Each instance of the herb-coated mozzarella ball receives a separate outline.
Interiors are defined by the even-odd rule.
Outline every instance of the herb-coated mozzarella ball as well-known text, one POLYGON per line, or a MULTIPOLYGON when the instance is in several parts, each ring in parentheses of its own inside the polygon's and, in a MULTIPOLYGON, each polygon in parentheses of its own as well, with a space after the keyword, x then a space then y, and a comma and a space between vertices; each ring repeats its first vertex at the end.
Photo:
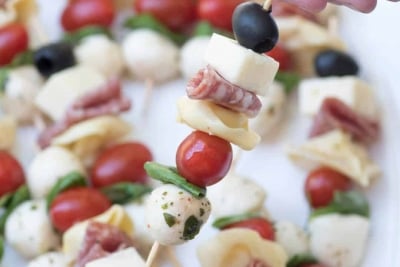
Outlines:
POLYGON ((56 249, 60 244, 59 237, 53 229, 50 219, 47 213, 46 204, 45 200, 31 200, 23 203, 14 210, 7 219, 5 227, 5 239, 12 247, 24 257, 28 259, 31 259, 40 255, 48 251, 56 249))
POLYGON ((192 38, 183 45, 180 51, 180 68, 181 72, 186 79, 190 79, 202 68, 206 66, 204 58, 205 52, 209 43, 210 37, 206 36, 198 36, 192 38))
POLYGON ((27 173, 27 182, 32 198, 42 198, 46 196, 58 180, 67 174, 73 171, 76 171, 85 175, 85 169, 80 161, 73 153, 66 149, 53 146, 55 147, 49 147, 37 154, 36 156, 30 164, 27 173))
POLYGON ((276 242, 280 244, 284 249, 289 258, 297 254, 306 254, 309 250, 309 239, 307 235, 303 229, 296 225, 290 222, 286 221, 280 221, 275 224, 275 234, 276 242))
POLYGON ((311 220, 309 225, 310 237, 310 245, 312 254, 317 258, 320 263, 330 267, 355 267, 360 265, 368 238, 369 226, 369 221, 367 218, 356 215, 350 215, 330 214, 320 216, 311 220))
POLYGON ((118 44, 111 40, 107 36, 100 34, 86 37, 74 50, 75 55, 78 63, 94 68, 107 77, 111 77, 120 76, 123 70, 124 66, 124 62, 121 49, 118 44))
POLYGON ((69 266, 67 261, 63 253, 59 252, 48 252, 32 260, 28 263, 27 267, 67 267, 69 266))
POLYGON ((178 245, 194 238, 199 232, 201 227, 207 220, 211 211, 211 206, 209 200, 205 197, 198 199, 189 193, 174 185, 166 184, 154 189, 146 203, 146 225, 153 238, 163 245, 178 245))
POLYGON ((3 108, 6 113, 16 118, 19 123, 27 123, 32 122, 34 116, 37 112, 33 101, 43 84, 43 80, 37 70, 32 66, 23 66, 10 71, 5 85, 3 98, 1 102, 3 108))
POLYGON ((127 35, 122 44, 124 59, 131 74, 141 80, 151 80, 160 83, 171 79, 175 77, 179 74, 179 48, 171 41, 162 35, 154 31, 146 29, 139 29, 141 30, 136 30, 127 35))

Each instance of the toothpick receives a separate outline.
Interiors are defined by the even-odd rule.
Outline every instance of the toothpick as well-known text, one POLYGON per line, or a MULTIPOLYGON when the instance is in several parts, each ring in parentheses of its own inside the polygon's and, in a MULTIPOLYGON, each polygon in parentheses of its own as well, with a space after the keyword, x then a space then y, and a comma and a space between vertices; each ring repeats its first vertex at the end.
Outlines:
POLYGON ((156 241, 155 240, 147 258, 146 265, 146 267, 151 267, 153 263, 157 256, 157 254, 160 248, 160 244, 156 241))
POLYGON ((272 2, 272 0, 266 0, 263 5, 263 9, 268 10, 272 9, 271 8, 272 2))
POLYGON ((183 267, 179 261, 176 255, 174 250, 169 246, 167 247, 166 248, 167 256, 171 264, 175 267, 183 267))

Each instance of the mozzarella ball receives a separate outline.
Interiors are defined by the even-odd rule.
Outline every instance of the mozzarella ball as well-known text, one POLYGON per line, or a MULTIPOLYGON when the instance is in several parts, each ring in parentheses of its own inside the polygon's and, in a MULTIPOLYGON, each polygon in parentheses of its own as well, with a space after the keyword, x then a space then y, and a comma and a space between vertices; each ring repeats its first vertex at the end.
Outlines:
POLYGON ((146 224, 149 231, 153 238, 163 245, 178 245, 194 238, 199 232, 201 227, 207 220, 211 211, 211 207, 210 203, 206 197, 198 199, 184 190, 172 184, 166 184, 154 189, 146 203, 146 224))
POLYGON ((91 67, 98 71, 107 77, 111 77, 120 76, 123 70, 124 66, 124 62, 121 49, 118 44, 111 40, 106 36, 102 34, 97 34, 99 35, 94 35, 84 38, 82 42, 74 49, 74 53, 78 63, 91 67))
POLYGON ((5 239, 12 247, 24 257, 28 259, 31 259, 40 255, 48 251, 56 249, 60 244, 60 240, 53 228, 49 217, 48 217, 45 200, 31 200, 23 203, 14 210, 7 219, 5 226, 5 239))
POLYGON ((10 71, 5 86, 5 91, 1 103, 5 113, 9 114, 16 118, 19 123, 29 123, 33 121, 34 115, 38 112, 33 102, 36 96, 43 84, 43 80, 37 70, 32 66, 23 66, 10 71))
POLYGON ((368 237, 369 227, 369 221, 367 218, 356 215, 351 215, 329 214, 312 219, 309 225, 310 237, 310 245, 312 254, 324 265, 331 267, 353 267, 360 266, 361 261, 365 248, 368 237))
POLYGON ((206 63, 204 59, 205 52, 207 48, 208 44, 211 38, 207 36, 199 36, 192 38, 183 45, 180 51, 180 68, 181 72, 186 79, 189 79, 196 75, 199 70, 206 66, 206 63))
POLYGON ((27 267, 68 267, 68 265, 67 260, 66 260, 64 255, 60 252, 48 252, 32 260, 28 263, 27 267))
POLYGON ((161 83, 176 77, 179 73, 179 48, 171 41, 162 35, 154 31, 146 29, 139 29, 141 30, 136 30, 127 35, 122 44, 124 58, 131 74, 142 80, 151 80, 155 82, 161 83))
POLYGON ((73 171, 85 174, 85 169, 80 161, 73 153, 66 149, 54 146, 53 147, 49 147, 37 154, 36 156, 30 164, 27 171, 27 182, 32 198, 36 199, 45 197, 60 178, 73 171))
POLYGON ((296 225, 290 222, 286 221, 280 221, 275 224, 275 234, 276 242, 280 244, 284 249, 289 258, 297 254, 306 254, 309 250, 309 239, 307 235, 303 229, 296 225))

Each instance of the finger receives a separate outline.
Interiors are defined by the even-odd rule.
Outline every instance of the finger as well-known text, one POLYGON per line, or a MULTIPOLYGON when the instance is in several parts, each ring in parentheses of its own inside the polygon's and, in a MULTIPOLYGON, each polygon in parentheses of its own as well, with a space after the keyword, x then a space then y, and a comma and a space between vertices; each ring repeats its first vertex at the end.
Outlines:
POLYGON ((351 8, 364 13, 368 13, 375 9, 375 8, 377 4, 377 0, 330 0, 330 2, 336 4, 341 5, 345 5, 351 8))
POLYGON ((303 9, 314 13, 322 11, 326 6, 327 4, 327 0, 285 0, 286 2, 294 4, 303 9))

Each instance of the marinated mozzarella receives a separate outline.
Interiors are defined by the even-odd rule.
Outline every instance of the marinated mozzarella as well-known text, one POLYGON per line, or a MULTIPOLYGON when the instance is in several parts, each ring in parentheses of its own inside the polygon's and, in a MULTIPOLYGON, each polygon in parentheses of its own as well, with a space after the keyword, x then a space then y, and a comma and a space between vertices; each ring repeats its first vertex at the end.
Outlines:
POLYGON ((356 215, 350 215, 330 214, 320 216, 311 220, 309 225, 310 237, 310 245, 312 254, 323 264, 330 267, 353 267, 360 266, 363 254, 367 243, 369 228, 369 221, 367 218, 356 215))
POLYGON ((85 175, 85 169, 79 159, 72 153, 68 150, 60 147, 51 146, 38 153, 28 167, 27 172, 27 182, 32 198, 38 199, 46 197, 49 192, 59 179, 71 172, 75 171, 85 175))
POLYGON ((192 38, 184 44, 180 50, 180 68, 181 72, 186 79, 191 79, 201 69, 207 65, 204 58, 206 50, 210 40, 210 37, 206 36, 198 36, 192 38))
POLYGON ((172 184, 166 184, 155 188, 146 202, 146 206, 145 219, 148 230, 154 239, 163 245, 178 245, 194 238, 199 232, 201 227, 207 220, 211 211, 211 206, 209 200, 205 197, 199 199, 182 189, 172 184))
POLYGON ((145 262, 134 248, 129 248, 111 254, 108 256, 90 262, 85 265, 85 267, 108 267, 112 266, 119 267, 145 267, 146 263, 145 262))
POLYGON ((32 260, 28 263, 27 267, 69 267, 66 260, 64 255, 60 252, 50 252, 43 254, 36 258, 32 260))
POLYGON ((243 228, 231 228, 233 229, 224 230, 220 232, 212 239, 199 246, 197 253, 202 267, 232 267, 255 266, 282 267, 286 267, 287 257, 282 247, 278 244, 268 240, 262 239, 260 235, 255 231, 243 228))
POLYGON ((133 31, 127 35, 122 44, 123 55, 128 68, 131 74, 141 80, 150 80, 159 83, 175 78, 179 73, 179 48, 171 41, 162 35, 152 30, 146 29, 142 29, 133 31))
POLYGON ((28 123, 32 122, 34 117, 38 112, 33 101, 43 84, 43 80, 42 78, 34 66, 23 66, 12 70, 9 72, 6 84, 4 90, 4 95, 1 100, 2 107, 6 113, 16 118, 19 123, 28 123))
POLYGON ((306 254, 309 250, 309 238, 303 229, 296 225, 290 222, 286 221, 280 221, 275 224, 275 234, 276 242, 282 246, 286 252, 289 258, 293 257, 294 255, 301 254, 306 254))
POLYGON ((17 124, 14 118, 10 117, 11 116, 5 116, 0 118, 0 150, 7 150, 7 151, 11 150, 14 144, 16 136, 16 130, 17 124))
POLYGON ((40 255, 48 251, 56 249, 60 244, 58 235, 53 228, 49 217, 48 217, 45 200, 33 200, 24 202, 11 213, 6 222, 5 229, 5 239, 14 249, 27 259, 31 259, 40 255))
POLYGON ((212 186, 208 187, 207 194, 212 206, 212 215, 216 218, 238 214, 242 214, 252 212, 259 212, 262 210, 266 197, 266 192, 262 187, 250 179, 234 174, 230 173, 218 183, 212 186))
POLYGON ((85 38, 82 41, 79 45, 75 47, 74 52, 76 58, 78 63, 84 65, 88 66, 98 71, 108 78, 121 76, 124 66, 124 62, 121 49, 119 45, 115 42, 111 40, 106 36, 102 34, 97 35, 92 35, 85 38))

